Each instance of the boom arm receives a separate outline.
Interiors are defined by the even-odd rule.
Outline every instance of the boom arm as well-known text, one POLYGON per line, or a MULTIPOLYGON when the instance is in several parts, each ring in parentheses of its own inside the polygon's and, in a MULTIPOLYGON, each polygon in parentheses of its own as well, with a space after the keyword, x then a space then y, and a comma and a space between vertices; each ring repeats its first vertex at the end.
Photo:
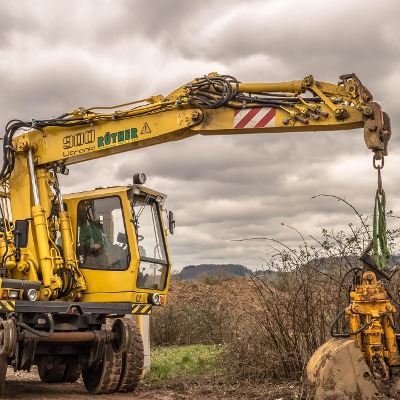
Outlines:
MULTIPOLYGON (((311 75, 302 80, 278 83, 240 83, 234 78, 213 73, 203 78, 196 79, 165 97, 157 96, 141 101, 148 103, 137 107, 111 113, 94 112, 98 108, 81 108, 52 120, 24 123, 19 121, 9 125, 5 138, 5 163, 11 163, 15 152, 9 149, 12 145, 17 153, 24 153, 30 148, 34 150, 35 164, 43 166, 55 164, 67 165, 139 148, 182 139, 198 134, 211 135, 303 131, 346 130, 364 126, 364 137, 367 147, 373 151, 377 160, 387 153, 387 145, 391 132, 389 116, 381 110, 380 105, 374 102, 371 94, 354 74, 341 76, 338 85, 315 81, 311 75), (34 129, 12 140, 15 131, 22 127, 34 129), (310 92, 313 97, 303 97, 304 92, 310 92)), ((8 172, 11 166, 2 168, 8 172)), ((3 173, 0 178, 8 177, 3 173)))

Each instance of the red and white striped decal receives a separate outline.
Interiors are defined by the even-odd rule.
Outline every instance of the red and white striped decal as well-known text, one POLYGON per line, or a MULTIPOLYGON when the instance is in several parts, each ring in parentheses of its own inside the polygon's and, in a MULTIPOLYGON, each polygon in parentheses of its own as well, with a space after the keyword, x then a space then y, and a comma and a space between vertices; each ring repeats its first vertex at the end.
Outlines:
POLYGON ((252 128, 275 127, 275 122, 276 108, 264 107, 262 108, 240 109, 235 109, 233 124, 234 129, 252 128))

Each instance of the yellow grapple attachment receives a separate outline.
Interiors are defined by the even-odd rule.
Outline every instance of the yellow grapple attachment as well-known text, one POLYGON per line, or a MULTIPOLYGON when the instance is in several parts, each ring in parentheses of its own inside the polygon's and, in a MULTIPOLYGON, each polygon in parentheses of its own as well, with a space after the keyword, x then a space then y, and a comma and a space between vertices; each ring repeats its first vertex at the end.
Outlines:
POLYGON ((332 326, 331 333, 334 337, 319 348, 313 355, 309 361, 303 383, 302 394, 302 400, 324 400, 328 399, 345 400, 355 400, 400 399, 400 363, 394 323, 394 314, 397 310, 391 304, 385 289, 377 279, 390 279, 394 273, 390 276, 383 271, 377 271, 374 260, 371 256, 364 254, 361 259, 364 265, 362 276, 355 275, 354 280, 355 288, 350 294, 350 303, 347 308, 340 313, 332 326), (348 324, 348 333, 335 333, 334 328, 342 315, 346 317, 348 324))

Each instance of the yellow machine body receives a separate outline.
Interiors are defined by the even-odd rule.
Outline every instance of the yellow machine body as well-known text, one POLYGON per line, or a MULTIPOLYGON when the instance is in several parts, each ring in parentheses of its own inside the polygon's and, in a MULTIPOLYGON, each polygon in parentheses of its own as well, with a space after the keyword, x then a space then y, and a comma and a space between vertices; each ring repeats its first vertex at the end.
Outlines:
MULTIPOLYGON (((129 266, 123 271, 82 268, 77 252, 79 241, 77 230, 77 208, 81 199, 89 201, 94 193, 86 192, 78 196, 70 195, 64 199, 69 211, 63 210, 57 176, 68 165, 167 142, 180 140, 196 135, 219 135, 340 130, 364 127, 364 137, 367 147, 373 151, 376 160, 381 160, 387 153, 387 146, 391 133, 389 118, 354 74, 340 76, 342 82, 338 85, 317 81, 310 75, 302 80, 276 83, 240 83, 233 78, 211 73, 207 77, 195 79, 164 97, 160 95, 114 107, 79 108, 48 123, 34 120, 30 124, 22 123, 30 128, 18 136, 5 137, 5 170, 11 170, 0 179, 3 184, 4 212, 10 214, 8 220, 30 221, 27 246, 16 251, 13 241, 14 230, 10 224, 0 240, 0 251, 6 270, 6 278, 40 283, 39 300, 87 301, 123 301, 141 304, 146 301, 146 295, 156 293, 151 287, 141 291, 134 284, 140 263, 138 240, 130 222, 127 195, 115 194, 121 199, 130 256, 129 266), (66 287, 65 281, 72 275, 73 287, 66 287), (97 111, 101 109, 114 109, 110 114, 97 111), (302 96, 308 91, 313 97, 309 98, 302 96), (140 105, 129 109, 135 102, 140 105)), ((165 285, 157 290, 160 295, 167 295, 170 261, 163 226, 161 235, 165 246, 164 275, 165 285)), ((104 195, 113 189, 104 189, 104 195)))
MULTIPOLYGON (((134 364, 134 353, 142 345, 139 328, 130 320, 115 319, 110 332, 105 328, 107 316, 132 314, 136 318, 150 313, 152 305, 165 304, 171 266, 163 218, 165 195, 144 187, 142 176, 132 185, 102 189, 63 196, 57 177, 59 173, 67 174, 69 165, 141 148, 184 139, 196 135, 221 135, 344 130, 363 127, 366 146, 374 153, 374 164, 388 154, 388 142, 391 135, 390 118, 373 99, 371 94, 354 74, 343 75, 338 85, 317 81, 310 75, 302 80, 276 83, 241 83, 232 77, 212 73, 207 76, 195 79, 164 97, 160 95, 114 107, 80 108, 50 120, 25 122, 14 120, 7 125, 3 143, 4 164, 0 172, 0 283, 1 289, 0 314, 14 313, 18 318, 18 336, 16 317, 0 322, 4 330, 0 363, 0 373, 11 361, 16 369, 29 369, 35 363, 47 374, 49 369, 67 365, 71 360, 57 354, 43 342, 72 343, 78 332, 78 345, 73 349, 83 366, 83 381, 91 394, 135 390, 134 381, 123 374, 110 377, 118 368, 113 364, 122 351, 126 356, 122 369, 133 368, 130 372, 138 378, 143 363, 134 364), (47 334, 39 323, 47 315, 47 334), (40 352, 35 356, 35 345, 42 346, 40 352), (303 96, 308 91, 312 97, 303 96)), ((397 364, 398 352, 391 319, 395 310, 386 298, 386 294, 376 281, 365 276, 365 281, 353 294, 353 302, 347 313, 353 333, 362 328, 362 335, 352 333, 352 344, 357 345, 375 378, 388 381, 387 367, 397 364)), ((171 211, 168 215, 168 229, 171 234, 175 223, 171 211)), ((336 350, 342 349, 341 358, 350 348, 347 342, 339 344, 336 350)), ((327 352, 319 354, 338 354, 330 344, 327 352)), ((314 359, 310 365, 331 365, 314 359)), ((310 371, 310 380, 318 383, 310 371)), ((0 376, 0 394, 4 383, 0 376)))
POLYGON ((346 316, 349 321, 350 332, 360 332, 355 334, 350 335, 351 339, 356 340, 360 349, 370 368, 375 378, 381 379, 384 381, 388 381, 390 377, 389 370, 390 366, 400 365, 399 355, 394 328, 394 315, 396 308, 391 304, 386 292, 381 285, 377 281, 376 276, 372 271, 368 271, 363 274, 362 283, 356 286, 354 291, 350 295, 352 301, 346 312, 346 316))

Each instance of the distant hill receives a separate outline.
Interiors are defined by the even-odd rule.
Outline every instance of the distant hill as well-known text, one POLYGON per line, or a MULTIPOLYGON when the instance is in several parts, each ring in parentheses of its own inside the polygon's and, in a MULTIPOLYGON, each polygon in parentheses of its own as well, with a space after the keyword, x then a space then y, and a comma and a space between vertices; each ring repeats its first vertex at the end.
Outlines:
POLYGON ((205 275, 219 279, 224 279, 238 277, 247 277, 252 271, 246 267, 242 265, 238 264, 202 264, 198 265, 191 265, 184 267, 180 274, 182 276, 182 280, 197 280, 199 275, 201 274, 205 275))
MULTIPOLYGON (((277 271, 273 271, 268 269, 264 270, 259 270, 253 271, 243 265, 237 264, 201 264, 199 265, 191 265, 184 267, 182 271, 176 274, 176 276, 171 279, 190 281, 204 281, 204 277, 211 277, 220 281, 224 279, 228 279, 237 277, 248 278, 250 274, 257 276, 267 276, 273 279, 280 273, 277 271)), ((351 264, 361 266, 361 264, 358 260, 358 256, 347 256, 346 259, 342 257, 333 257, 317 260, 310 260, 309 265, 315 266, 315 268, 321 271, 327 271, 332 266, 336 264, 341 264, 350 268, 351 264)), ((400 255, 392 255, 388 263, 392 268, 400 259, 400 255)))

